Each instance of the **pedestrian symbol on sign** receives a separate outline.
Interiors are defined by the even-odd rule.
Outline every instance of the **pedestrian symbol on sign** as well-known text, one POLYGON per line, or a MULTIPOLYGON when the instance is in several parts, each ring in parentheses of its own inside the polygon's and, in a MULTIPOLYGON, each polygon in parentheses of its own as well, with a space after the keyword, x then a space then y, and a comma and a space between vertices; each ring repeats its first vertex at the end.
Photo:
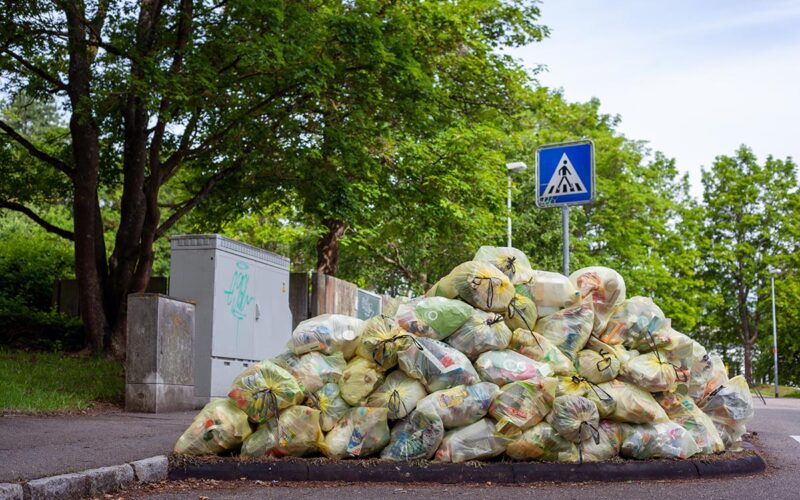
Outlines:
POLYGON ((563 153, 557 167, 549 181, 544 191, 544 196, 548 197, 559 195, 588 193, 566 153, 563 153))

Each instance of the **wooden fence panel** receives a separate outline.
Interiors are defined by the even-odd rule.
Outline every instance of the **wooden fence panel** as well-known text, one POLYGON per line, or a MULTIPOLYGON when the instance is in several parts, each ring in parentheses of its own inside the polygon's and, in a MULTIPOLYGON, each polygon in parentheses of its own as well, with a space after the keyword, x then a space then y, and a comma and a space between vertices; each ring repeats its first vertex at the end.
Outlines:
POLYGON ((358 288, 355 284, 330 276, 312 272, 311 287, 310 313, 311 317, 326 313, 347 315, 356 317, 357 313, 357 294, 358 288))

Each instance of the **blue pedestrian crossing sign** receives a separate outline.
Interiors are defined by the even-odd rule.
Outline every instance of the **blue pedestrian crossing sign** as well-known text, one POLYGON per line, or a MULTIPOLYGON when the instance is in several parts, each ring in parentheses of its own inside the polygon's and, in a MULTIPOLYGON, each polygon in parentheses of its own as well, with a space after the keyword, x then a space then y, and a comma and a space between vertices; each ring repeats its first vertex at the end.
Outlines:
POLYGON ((536 181, 537 189, 536 206, 541 207, 548 207, 584 204, 594 201, 595 189, 595 176, 594 145, 590 140, 545 145, 538 148, 536 152, 536 181))

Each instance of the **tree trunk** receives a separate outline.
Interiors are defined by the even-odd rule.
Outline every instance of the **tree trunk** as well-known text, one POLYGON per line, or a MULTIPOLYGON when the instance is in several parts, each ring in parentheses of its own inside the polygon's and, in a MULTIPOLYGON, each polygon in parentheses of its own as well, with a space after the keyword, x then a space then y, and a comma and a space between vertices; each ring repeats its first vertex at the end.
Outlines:
POLYGON ((753 345, 752 341, 744 341, 744 376, 748 383, 752 383, 752 349, 753 345))
POLYGON ((316 246, 317 256, 317 272, 320 273, 335 276, 338 270, 340 246, 340 239, 343 235, 347 226, 344 222, 334 219, 323 219, 322 223, 328 230, 318 241, 316 246))

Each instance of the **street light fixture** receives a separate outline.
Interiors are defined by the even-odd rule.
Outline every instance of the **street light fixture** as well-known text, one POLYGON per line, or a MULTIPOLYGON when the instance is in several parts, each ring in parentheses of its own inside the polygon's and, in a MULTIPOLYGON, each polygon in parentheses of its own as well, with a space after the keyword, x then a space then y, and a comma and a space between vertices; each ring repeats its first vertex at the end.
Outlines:
POLYGON ((508 179, 507 204, 507 246, 512 247, 512 232, 511 209, 511 199, 512 177, 512 173, 526 171, 527 165, 523 162, 511 162, 506 164, 508 179))

